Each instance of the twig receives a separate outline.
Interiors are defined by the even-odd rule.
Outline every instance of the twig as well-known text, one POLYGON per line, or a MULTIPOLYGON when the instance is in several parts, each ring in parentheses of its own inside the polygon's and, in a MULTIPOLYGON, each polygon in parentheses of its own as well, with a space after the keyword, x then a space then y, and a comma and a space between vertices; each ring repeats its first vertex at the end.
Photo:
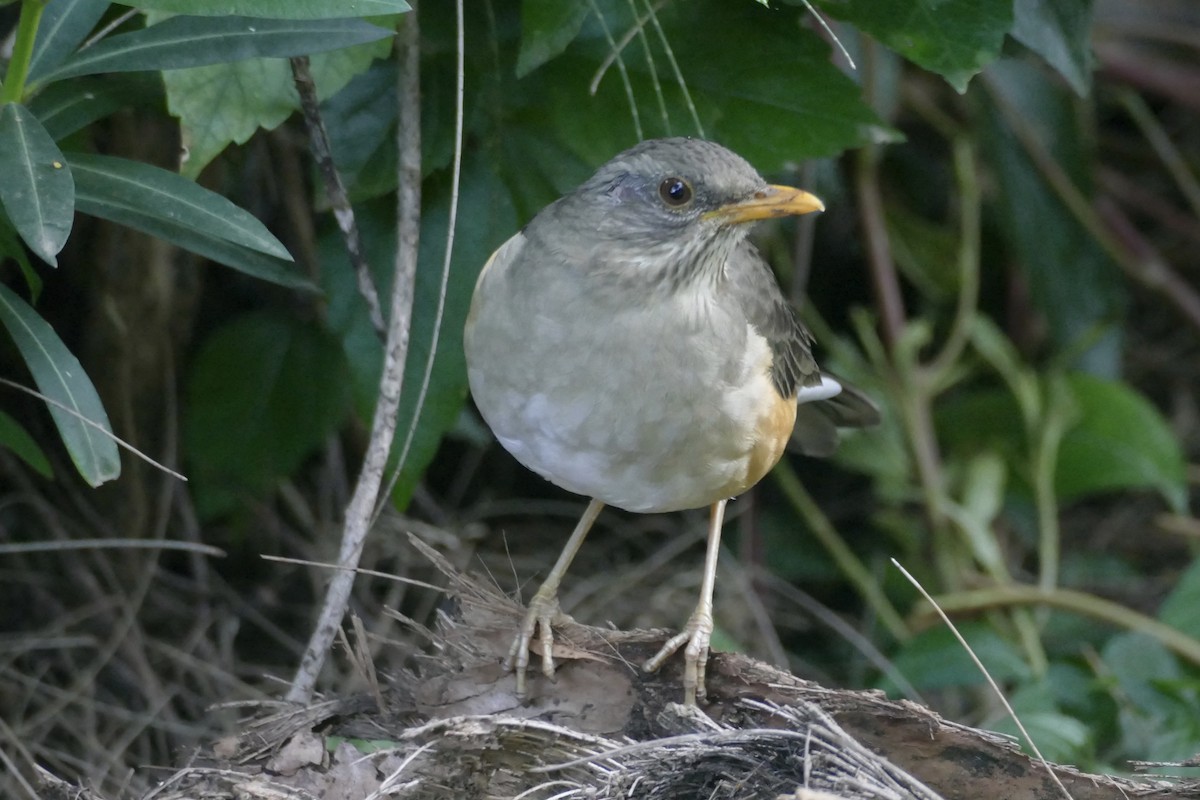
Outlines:
POLYGON ((379 518, 404 467, 418 426, 430 385, 441 332, 455 240, 460 191, 464 133, 465 63, 465 24, 463 0, 456 0, 457 59, 456 68, 455 141, 452 169, 451 193, 445 250, 437 304, 434 317, 431 341, 420 388, 404 441, 386 489, 378 498, 372 518, 372 523, 379 518))
POLYGON ((286 699, 295 703, 308 702, 347 607, 356 568, 359 562, 394 436, 409 340, 420 225, 421 171, 419 52, 419 28, 415 1, 410 3, 413 9, 402 18, 398 37, 399 153, 397 245, 394 282, 384 364, 368 450, 346 514, 338 563, 342 569, 333 575, 322 610, 286 699))
POLYGON ((152 466, 177 479, 185 482, 189 480, 183 475, 156 461, 144 453, 123 440, 102 424, 90 419, 74 409, 38 391, 8 379, 0 378, 0 385, 8 386, 35 397, 52 406, 74 417, 84 424, 94 429, 103 435, 113 440, 116 445, 126 450, 152 466))
POLYGON ((315 84, 309 68, 309 59, 306 55, 289 58, 295 86, 301 101, 301 106, 309 134, 311 152, 321 174, 335 219, 344 239, 347 253, 355 274, 359 293, 366 303, 372 327, 381 341, 386 340, 387 332, 383 318, 378 294, 362 244, 353 209, 349 201, 345 186, 333 161, 328 133, 321 114, 315 84))
POLYGON ((891 562, 931 605, 980 671, 1008 714, 1028 743, 1034 754, 1046 770, 1057 787, 1068 800, 1072 800, 1072 796, 1060 779, 1054 769, 1046 759, 990 673, 944 610, 928 593, 920 583, 894 557, 891 562))

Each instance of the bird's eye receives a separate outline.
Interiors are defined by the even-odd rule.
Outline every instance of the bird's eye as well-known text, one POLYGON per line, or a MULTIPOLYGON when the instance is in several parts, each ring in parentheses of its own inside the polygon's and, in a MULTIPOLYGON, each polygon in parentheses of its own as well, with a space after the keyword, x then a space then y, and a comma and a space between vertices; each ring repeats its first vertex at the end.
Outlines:
POLYGON ((659 185, 659 195, 663 202, 672 207, 679 208, 687 205, 693 200, 693 190, 691 185, 687 180, 677 177, 668 177, 659 185))

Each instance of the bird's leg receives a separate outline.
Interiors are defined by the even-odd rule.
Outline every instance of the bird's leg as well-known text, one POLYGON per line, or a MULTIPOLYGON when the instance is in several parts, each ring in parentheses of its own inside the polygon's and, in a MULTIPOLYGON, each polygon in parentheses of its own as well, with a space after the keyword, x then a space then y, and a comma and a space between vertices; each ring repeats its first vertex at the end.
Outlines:
POLYGON ((714 589, 724 512, 727 500, 721 500, 711 506, 710 525, 708 535, 706 555, 699 602, 682 631, 667 641, 656 655, 645 662, 643 669, 649 673, 658 670, 667 659, 686 643, 684 652, 685 664, 683 682, 685 704, 694 705, 698 697, 702 701, 705 696, 705 674, 714 622, 712 614, 714 589))
POLYGON ((555 669, 552 651, 553 640, 552 623, 558 612, 557 592, 562 579, 604 505, 600 500, 592 499, 564 547, 556 563, 530 602, 526 615, 504 662, 504 668, 516 673, 516 693, 520 698, 526 695, 525 681, 529 660, 529 648, 536 631, 541 642, 542 654, 542 673, 549 678, 553 678, 555 669))

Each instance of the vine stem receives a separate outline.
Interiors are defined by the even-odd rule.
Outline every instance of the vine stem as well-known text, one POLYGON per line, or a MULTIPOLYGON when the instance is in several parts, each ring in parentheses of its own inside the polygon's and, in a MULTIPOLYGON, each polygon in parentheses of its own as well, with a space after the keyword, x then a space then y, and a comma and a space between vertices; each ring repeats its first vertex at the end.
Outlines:
POLYGON ((10 102, 18 102, 22 99, 31 63, 36 35, 47 0, 24 0, 21 12, 6 80, 0 90, 0 105, 10 102))

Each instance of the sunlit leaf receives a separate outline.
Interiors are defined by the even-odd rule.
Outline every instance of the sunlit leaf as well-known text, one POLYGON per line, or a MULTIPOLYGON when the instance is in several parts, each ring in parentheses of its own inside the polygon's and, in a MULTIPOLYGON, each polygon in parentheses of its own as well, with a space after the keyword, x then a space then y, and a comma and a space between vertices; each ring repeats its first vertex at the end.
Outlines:
POLYGON ((24 300, 0 283, 0 323, 6 328, 32 375, 39 391, 57 404, 48 404, 48 409, 57 427, 68 452, 80 474, 90 486, 98 486, 120 475, 120 463, 117 447, 111 435, 111 426, 96 390, 77 359, 66 347, 51 327, 24 300), (89 420, 100 428, 85 423, 83 419, 89 420))
POLYGON ((38 120, 25 106, 13 102, 0 107, 0 203, 13 227, 34 253, 52 266, 57 266, 56 256, 67 240, 73 223, 74 207, 74 185, 71 174, 57 146, 38 120))
POLYGON ((306 20, 283 20, 246 17, 209 17, 175 16, 139 31, 112 36, 80 52, 47 76, 44 80, 55 80, 82 75, 112 72, 181 69, 264 57, 281 58, 322 52, 380 40, 391 36, 391 31, 358 19, 306 20))

